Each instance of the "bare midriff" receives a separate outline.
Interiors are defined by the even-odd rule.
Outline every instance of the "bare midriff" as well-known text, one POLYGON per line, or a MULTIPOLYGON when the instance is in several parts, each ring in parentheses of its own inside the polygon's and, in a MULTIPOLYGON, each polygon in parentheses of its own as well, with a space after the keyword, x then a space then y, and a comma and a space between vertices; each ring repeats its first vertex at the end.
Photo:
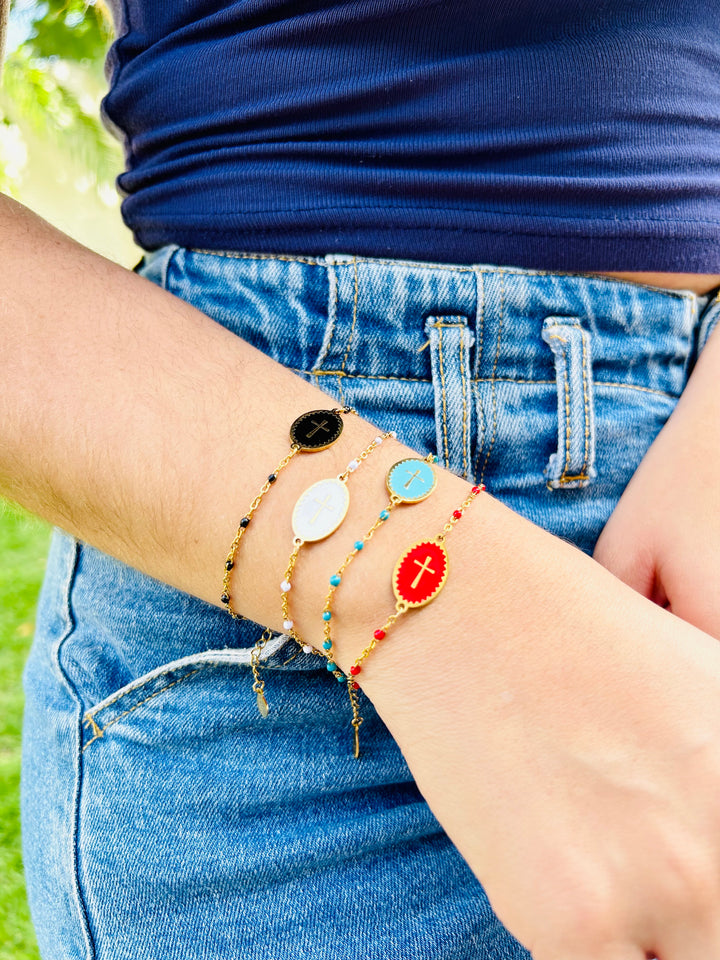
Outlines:
POLYGON ((659 287, 674 289, 690 290, 697 294, 705 294, 720 286, 720 275, 701 274, 665 273, 641 272, 616 272, 602 271, 598 275, 614 277, 623 280, 659 287))

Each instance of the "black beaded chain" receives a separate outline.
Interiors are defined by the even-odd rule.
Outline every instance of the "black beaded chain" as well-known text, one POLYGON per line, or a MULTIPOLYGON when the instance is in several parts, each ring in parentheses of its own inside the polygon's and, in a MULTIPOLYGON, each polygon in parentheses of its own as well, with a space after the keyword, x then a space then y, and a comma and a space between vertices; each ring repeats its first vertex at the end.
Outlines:
POLYGON ((304 413, 294 420, 290 428, 290 449, 268 477, 240 522, 226 559, 221 602, 234 619, 243 619, 242 615, 236 612, 232 603, 230 582, 241 540, 263 498, 277 480, 280 473, 298 453, 313 453, 326 449, 335 443, 342 433, 343 427, 342 415, 357 412, 349 407, 326 410, 315 410, 304 413))

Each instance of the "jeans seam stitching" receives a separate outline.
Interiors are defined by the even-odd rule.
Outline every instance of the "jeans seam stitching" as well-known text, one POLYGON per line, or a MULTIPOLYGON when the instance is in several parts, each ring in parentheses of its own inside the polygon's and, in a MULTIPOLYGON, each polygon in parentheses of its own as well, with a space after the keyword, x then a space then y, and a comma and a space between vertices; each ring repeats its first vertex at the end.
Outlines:
POLYGON ((335 370, 307 371, 296 368, 289 368, 297 373, 316 376, 330 376, 354 379, 374 379, 432 384, 432 379, 373 374, 348 373, 341 370, 335 370))
MULTIPOLYGON (((567 369, 568 363, 566 350, 563 346, 562 351, 563 360, 562 373, 564 390, 565 408, 565 457, 562 471, 556 482, 567 482, 568 472, 570 464, 571 428, 570 403, 570 393, 567 369)), ((551 334, 548 339, 558 341, 566 346, 568 341, 557 334, 551 334)))
POLYGON ((656 395, 672 400, 677 400, 678 396, 669 392, 647 387, 641 385, 610 381, 601 381, 595 380, 593 384, 597 387, 600 386, 633 390, 650 393, 656 395))
POLYGON ((357 257, 353 257, 354 279, 354 289, 353 312, 352 321, 345 352, 341 366, 341 372, 344 372, 354 335, 357 319, 359 292, 359 284, 357 264, 357 257))
MULTIPOLYGON (((336 328, 338 307, 338 283, 337 270, 334 264, 326 264, 328 281, 328 318, 329 328, 326 332, 323 344, 313 366, 313 370, 306 372, 311 376, 315 376, 315 385, 319 387, 318 375, 325 372, 318 369, 325 361, 329 355, 336 328)), ((338 388, 342 404, 345 404, 340 378, 341 374, 337 374, 338 388)))
POLYGON ((484 460, 479 480, 479 484, 483 482, 487 465, 495 443, 497 428, 497 411, 496 372, 499 359, 502 336, 502 328, 504 319, 505 297, 505 282, 504 278, 505 274, 504 269, 499 269, 500 283, 500 298, 497 339, 496 344, 496 350, 491 379, 491 392, 493 416, 493 426, 490 444, 484 460))
POLYGON ((467 418, 467 408, 465 367, 464 363, 465 357, 465 344, 466 330, 460 330, 460 364, 461 392, 463 407, 462 446, 463 470, 463 475, 467 480, 468 474, 467 447, 467 435, 468 431, 467 418))
POLYGON ((228 251, 216 251, 200 248, 187 248, 192 252, 207 255, 218 256, 233 259, 266 260, 276 260, 286 262, 297 262, 314 266, 325 266, 326 264, 322 258, 313 259, 300 256, 273 254, 247 253, 228 251))
POLYGON ((443 438, 443 442, 445 466, 449 467, 449 449, 447 429, 446 404, 446 392, 443 357, 443 336, 442 332, 443 324, 438 324, 438 346, 441 384, 442 414, 443 438))
MULTIPOLYGON (((580 334, 581 364, 583 387, 584 444, 584 459, 580 472, 571 476, 567 472, 570 467, 570 452, 566 448, 566 462, 561 476, 554 482, 561 483, 567 483, 573 481, 590 481, 589 468, 590 426, 589 396, 588 383, 589 378, 588 365, 587 334, 580 323, 576 321, 565 323, 560 323, 556 321, 548 326, 565 327, 571 327, 578 330, 580 334)), ((564 370, 566 394, 566 417, 570 423, 569 405, 567 401, 568 383, 568 376, 567 369, 568 365, 567 350, 565 350, 565 363, 564 370)), ((558 339, 567 344, 567 341, 556 335, 551 335, 548 339, 558 339)))
POLYGON ((125 711, 116 716, 101 727, 96 723, 91 711, 87 711, 83 719, 86 724, 90 725, 95 734, 82 748, 82 753, 96 740, 102 737, 107 729, 155 697, 165 692, 175 686, 183 682, 200 671, 203 668, 199 667, 194 670, 157 690, 125 711))
POLYGON ((479 376, 480 372, 484 345, 485 299, 485 288, 484 275, 482 271, 478 271, 476 275, 479 280, 480 292, 480 310, 478 330, 478 336, 479 342, 476 348, 474 389, 478 411, 478 426, 479 436, 475 459, 474 476, 479 474, 480 462, 485 442, 485 411, 479 387, 480 380, 479 376))
MULTIPOLYGON (((94 941, 90 926, 89 913, 82 891, 80 880, 78 846, 79 812, 83 781, 82 750, 78 759, 72 799, 72 818, 71 837, 72 859, 72 885, 81 929, 88 960, 93 960, 96 954, 94 941)), ((54 666, 60 674, 62 681, 75 703, 77 720, 75 731, 77 748, 82 741, 81 714, 81 699, 77 690, 61 663, 61 652, 66 642, 76 629, 76 623, 72 608, 71 596, 80 555, 80 546, 77 540, 73 538, 73 552, 67 571, 66 586, 64 592, 65 621, 63 633, 59 641, 54 645, 53 658, 54 666)))
MULTIPOLYGON (((308 376, 330 376, 357 379, 383 380, 432 384, 432 379, 374 374, 349 373, 335 370, 318 371, 295 368, 288 368, 296 373, 308 376)), ((678 400, 677 396, 669 392, 636 384, 632 384, 615 381, 605 381, 595 380, 593 384, 597 387, 604 387, 633 390, 650 393, 671 400, 678 400)), ((556 380, 540 380, 516 378, 503 378, 477 377, 472 379, 472 383, 493 383, 508 383, 545 386, 556 384, 556 380)))
POLYGON ((581 332, 581 346, 582 354, 581 361, 583 384, 584 406, 584 459, 581 471, 583 478, 589 480, 590 431, 589 379, 588 362, 587 335, 585 331, 580 328, 581 332))
POLYGON ((447 322, 452 317, 447 317, 444 321, 438 319, 430 325, 438 331, 438 353, 440 369, 442 409, 443 439, 446 466, 450 464, 448 431, 447 422, 447 394, 443 337, 443 329, 450 329, 457 330, 459 338, 459 373, 461 384, 461 397, 463 408, 462 433, 462 452, 464 476, 467 477, 468 471, 468 466, 466 450, 467 436, 467 386, 464 374, 464 358, 465 338, 467 334, 467 324, 465 318, 458 318, 458 322, 447 322))
MULTIPOLYGON (((503 268, 498 268, 491 265, 477 264, 467 266, 442 264, 431 261, 419 261, 403 259, 359 257, 358 261, 363 263, 384 264, 413 267, 419 264, 424 268, 459 273, 474 272, 482 275, 504 273, 509 276, 554 277, 595 281, 616 285, 637 287, 678 300, 682 300, 695 295, 634 281, 625 280, 607 275, 581 272, 503 268)), ((272 259, 284 261, 305 263, 314 266, 326 266, 325 257, 311 258, 282 254, 245 253, 240 252, 187 247, 192 252, 235 259, 272 259)))

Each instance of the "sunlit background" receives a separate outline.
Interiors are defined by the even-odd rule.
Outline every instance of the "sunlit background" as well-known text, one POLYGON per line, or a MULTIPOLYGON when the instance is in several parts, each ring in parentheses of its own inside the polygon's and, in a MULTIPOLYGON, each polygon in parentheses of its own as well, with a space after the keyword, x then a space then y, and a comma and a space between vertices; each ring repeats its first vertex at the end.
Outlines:
POLYGON ((0 94, 0 190, 20 200, 70 235, 104 255, 130 266, 140 257, 121 219, 115 180, 123 165, 122 148, 100 121, 100 101, 107 88, 104 73, 104 57, 113 34, 109 11, 102 0, 49 0, 40 4, 31 0, 17 0, 11 7, 5 68, 0 94))
MULTIPOLYGON (((114 180, 123 167, 122 149, 100 122, 99 105, 106 88, 103 65, 112 30, 108 9, 100 0, 48 0, 42 3, 18 0, 11 7, 5 68, 0 91, 0 191, 17 199, 79 241, 125 266, 132 266, 141 256, 122 222, 114 180)), ((20 736, 22 708, 21 670, 32 638, 35 605, 43 571, 49 535, 48 527, 0 500, 0 960, 39 960, 26 903, 21 860, 19 822, 20 736)), ((0 262, 0 297, 3 266, 0 262)))

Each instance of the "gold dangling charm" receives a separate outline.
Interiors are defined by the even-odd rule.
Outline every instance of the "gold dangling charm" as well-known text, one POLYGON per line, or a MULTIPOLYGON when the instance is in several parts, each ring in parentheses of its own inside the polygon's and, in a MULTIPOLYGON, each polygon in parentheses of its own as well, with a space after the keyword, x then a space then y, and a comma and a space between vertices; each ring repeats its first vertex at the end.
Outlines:
POLYGON ((266 627, 263 633, 256 643, 251 653, 250 663, 254 678, 253 691, 256 695, 257 704, 260 715, 265 719, 269 713, 269 706, 264 693, 265 682, 260 678, 259 663, 260 652, 267 642, 273 635, 273 631, 266 627))
POLYGON ((348 692, 353 712, 353 716, 351 723, 354 729, 354 748, 353 753, 355 759, 359 759, 360 754, 359 739, 359 728, 363 721, 359 711, 359 705, 357 693, 355 687, 355 682, 352 678, 348 683, 348 692))

